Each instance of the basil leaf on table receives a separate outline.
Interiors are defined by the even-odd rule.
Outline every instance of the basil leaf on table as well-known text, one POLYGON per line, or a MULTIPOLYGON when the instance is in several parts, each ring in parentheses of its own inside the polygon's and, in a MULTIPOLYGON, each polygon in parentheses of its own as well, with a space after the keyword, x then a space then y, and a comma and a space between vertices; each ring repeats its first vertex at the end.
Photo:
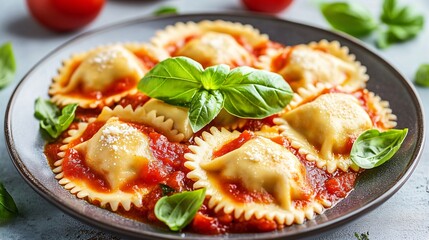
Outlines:
POLYGON ((155 10, 153 14, 156 16, 171 14, 177 14, 178 12, 177 8, 176 7, 168 6, 163 6, 161 7, 156 10, 155 10))
POLYGON ((12 197, 7 191, 1 182, 0 185, 0 224, 5 222, 16 216, 18 214, 18 210, 16 205, 12 197))
POLYGON ((259 119, 270 116, 284 108, 290 101, 293 95, 291 88, 280 75, 266 71, 254 69, 249 67, 238 67, 232 70, 228 66, 223 64, 209 67, 204 70, 199 63, 189 58, 183 57, 173 57, 165 60, 159 63, 146 74, 140 81, 138 85, 138 89, 150 97, 159 99, 169 104, 189 108, 189 113, 188 117, 193 131, 197 132, 213 120, 223 108, 232 115, 240 117, 259 119))
POLYGON ((421 65, 420 65, 416 73, 415 78, 415 83, 421 86, 428 87, 429 87, 429 64, 423 64, 421 65))
POLYGON ((170 104, 179 106, 188 107, 193 97, 202 86, 201 80, 200 80, 204 70, 201 64, 189 58, 183 57, 176 57, 174 58, 170 58, 159 63, 146 74, 141 80, 138 85, 138 89, 149 96, 163 101, 170 104))
POLYGON ((4 88, 6 86, 13 80, 16 69, 16 64, 13 52, 12 46, 13 45, 9 42, 0 46, 0 89, 4 88))
POLYGON ((187 191, 163 197, 157 201, 154 211, 156 216, 159 220, 163 222, 173 231, 179 231, 188 225, 193 219, 204 201, 205 197, 205 188, 200 189, 192 191, 187 191))
POLYGON ((357 138, 352 147, 350 156, 352 161, 357 165, 362 168, 366 169, 370 169, 381 165, 387 161, 397 152, 405 138, 408 132, 407 128, 402 130, 398 129, 392 129, 382 132, 375 129, 368 130, 363 133, 357 138))
POLYGON ((210 91, 202 90, 197 93, 193 99, 190 106, 189 113, 189 118, 193 131, 197 132, 210 122, 218 115, 221 110, 223 106, 224 99, 222 94, 217 90, 210 91))
POLYGON ((280 75, 271 72, 260 70, 256 70, 249 67, 237 67, 229 73, 225 82, 220 89, 225 97, 224 107, 227 112, 235 116, 245 118, 251 118, 260 119, 271 115, 283 109, 288 102, 292 99, 293 93, 289 86, 280 75))
POLYGON ((75 116, 75 112, 77 108, 78 104, 71 104, 67 105, 60 111, 57 106, 48 100, 43 100, 42 98, 38 98, 35 103, 35 116, 40 122, 40 127, 49 134, 49 136, 55 139, 59 137, 63 131, 67 129, 73 121, 75 116))
POLYGON ((416 13, 411 7, 407 6, 399 7, 396 0, 385 0, 383 4, 383 10, 380 18, 383 23, 387 24, 387 29, 381 32, 377 40, 377 45, 381 48, 385 48, 389 46, 393 43, 403 42, 413 38, 419 34, 422 31, 424 23, 424 19, 423 15, 416 13))
POLYGON ((342 31, 351 35, 357 37, 365 36, 371 33, 377 27, 377 23, 369 11, 365 8, 359 5, 354 3, 340 2, 333 2, 331 3, 322 3, 320 7, 322 13, 325 18, 332 27, 337 30, 342 31))

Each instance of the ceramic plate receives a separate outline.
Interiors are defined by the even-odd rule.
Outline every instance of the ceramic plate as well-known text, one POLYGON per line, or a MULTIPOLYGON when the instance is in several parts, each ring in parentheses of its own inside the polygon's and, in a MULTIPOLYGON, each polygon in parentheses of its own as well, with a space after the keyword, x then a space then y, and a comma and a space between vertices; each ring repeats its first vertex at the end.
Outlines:
POLYGON ((179 22, 223 19, 252 25, 270 36, 270 39, 288 45, 306 43, 323 39, 340 41, 343 46, 347 46, 362 64, 367 67, 370 78, 367 88, 390 102, 391 107, 398 118, 398 128, 409 128, 409 133, 398 153, 387 163, 376 169, 365 171, 358 180, 355 190, 344 200, 331 209, 304 224, 291 226, 279 231, 253 234, 229 234, 221 237, 232 239, 265 239, 285 237, 304 237, 316 234, 336 227, 368 212, 381 204, 394 194, 406 181, 416 166, 422 150, 424 136, 423 119, 421 104, 412 86, 390 65, 374 53, 355 41, 341 35, 313 27, 272 17, 241 14, 194 14, 163 17, 149 17, 114 25, 86 33, 77 37, 58 48, 39 62, 21 81, 10 100, 6 114, 5 131, 9 152, 16 167, 28 183, 41 195, 65 212, 84 222, 106 230, 132 237, 160 239, 212 239, 220 236, 208 236, 189 233, 173 233, 163 229, 126 218, 78 199, 59 185, 47 162, 43 153, 44 142, 39 131, 38 121, 33 117, 35 99, 39 97, 48 98, 47 90, 62 61, 74 53, 88 50, 101 44, 132 41, 148 41, 159 30, 168 25, 179 22))

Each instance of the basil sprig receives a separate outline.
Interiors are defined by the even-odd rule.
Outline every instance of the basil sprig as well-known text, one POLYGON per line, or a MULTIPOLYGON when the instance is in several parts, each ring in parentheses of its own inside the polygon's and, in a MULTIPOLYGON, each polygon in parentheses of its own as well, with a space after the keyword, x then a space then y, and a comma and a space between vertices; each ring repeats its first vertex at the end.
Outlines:
POLYGON ((6 86, 13 80, 16 69, 16 65, 12 47, 12 44, 9 42, 0 46, 0 89, 4 88, 6 86))
POLYGON ((64 131, 68 128, 73 121, 75 116, 75 112, 77 108, 78 104, 71 104, 67 105, 61 110, 54 104, 48 100, 43 100, 42 98, 38 98, 35 102, 35 117, 40 120, 40 127, 48 133, 50 137, 54 138, 58 138, 61 134, 64 131))
POLYGON ((359 136, 353 144, 350 156, 352 161, 357 165, 362 168, 366 169, 370 169, 379 166, 387 161, 397 152, 405 138, 408 132, 407 128, 402 130, 398 129, 392 129, 382 132, 375 129, 371 129, 366 131, 359 136))
POLYGON ((1 182, 0 184, 0 224, 1 224, 9 220, 14 217, 18 214, 18 210, 16 205, 12 197, 7 191, 1 182))
POLYGON ((321 8, 322 13, 325 18, 333 28, 344 32, 357 37, 369 35, 377 26, 377 23, 368 10, 362 6, 352 2, 349 3, 345 2, 334 2, 332 3, 322 3, 321 8))
POLYGON ((429 87, 429 64, 421 64, 418 69, 415 76, 415 83, 418 85, 426 87, 429 87))
POLYGON ((417 13, 409 6, 399 6, 396 0, 384 0, 381 14, 380 15, 380 22, 376 21, 368 10, 354 2, 341 2, 322 3, 320 7, 322 14, 331 26, 336 29, 357 37, 362 37, 371 34, 374 30, 378 29, 379 34, 377 40, 377 46, 380 48, 385 48, 394 43, 403 42, 411 39, 418 35, 423 30, 424 19, 423 15, 417 13))
POLYGON ((138 89, 150 97, 158 99, 172 105, 180 106, 189 108, 189 118, 191 126, 194 132, 197 132, 215 118, 223 108, 229 113, 237 117, 259 119, 269 116, 283 109, 291 100, 293 93, 286 81, 278 74, 243 66, 230 70, 229 66, 223 64, 209 67, 204 70, 200 63, 186 57, 173 57, 165 60, 159 63, 141 79, 138 85, 138 89))
POLYGON ((407 6, 398 6, 397 1, 395 0, 385 0, 383 4, 383 11, 380 17, 381 21, 387 25, 387 29, 381 32, 377 42, 380 48, 385 48, 394 43, 406 41, 415 37, 423 28, 424 23, 424 19, 423 15, 416 13, 411 7, 407 6))
POLYGON ((195 216, 197 212, 200 208, 205 198, 205 188, 200 189, 192 191, 187 191, 163 197, 157 201, 154 211, 156 216, 159 220, 163 222, 173 231, 179 231, 188 225, 192 220, 195 216))

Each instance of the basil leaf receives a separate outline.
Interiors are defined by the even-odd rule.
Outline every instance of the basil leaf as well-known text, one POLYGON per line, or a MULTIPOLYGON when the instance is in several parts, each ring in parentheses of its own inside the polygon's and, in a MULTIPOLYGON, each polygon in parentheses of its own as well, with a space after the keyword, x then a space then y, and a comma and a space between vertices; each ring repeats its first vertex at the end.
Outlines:
POLYGON ((159 184, 160 187, 162 191, 163 196, 165 196, 170 195, 170 194, 175 192, 176 190, 173 188, 165 184, 161 184, 163 183, 159 184))
POLYGON ((222 94, 217 90, 208 91, 206 90, 200 90, 194 97, 191 103, 189 110, 189 116, 190 124, 192 128, 193 132, 197 132, 209 123, 218 115, 221 110, 223 106, 224 99, 222 94))
POLYGON ((180 106, 188 107, 193 97, 200 88, 202 87, 201 78, 203 71, 203 67, 197 62, 191 59, 184 57, 175 57, 173 58, 169 58, 159 63, 146 74, 140 81, 138 85, 138 89, 150 97, 158 99, 170 104, 180 106))
POLYGON ((155 10, 153 14, 156 16, 172 14, 177 14, 178 12, 177 8, 170 6, 164 6, 162 7, 161 7, 156 10, 155 10))
POLYGON ((389 25, 411 26, 413 25, 422 27, 424 22, 424 17, 420 14, 416 13, 414 9, 408 6, 399 7, 396 0, 385 0, 383 3, 383 10, 380 17, 381 21, 389 25))
POLYGON ((40 127, 49 134, 49 136, 55 139, 59 137, 63 131, 67 129, 73 121, 75 116, 75 112, 77 108, 78 104, 71 104, 67 105, 60 111, 57 106, 48 100, 43 100, 42 98, 38 98, 35 103, 35 117, 40 120, 40 127))
POLYGON ((12 46, 13 45, 9 42, 0 46, 0 89, 4 88, 6 86, 13 80, 16 69, 16 64, 13 52, 12 46))
POLYGON ((368 10, 361 6, 353 3, 341 2, 333 2, 331 3, 322 3, 320 7, 322 13, 324 17, 333 28, 357 37, 369 35, 377 26, 377 23, 368 10))
POLYGON ((36 99, 35 106, 35 117, 40 120, 42 120, 46 119, 50 122, 53 123, 56 116, 60 114, 60 112, 57 106, 50 101, 48 100, 43 100, 43 99, 39 97, 40 98, 36 99))
POLYGON ((224 107, 227 112, 235 116, 245 118, 251 118, 260 119, 271 115, 283 109, 290 101, 292 99, 293 93, 291 89, 284 79, 279 75, 268 71, 258 70, 248 67, 237 67, 229 73, 225 82, 220 89, 225 98, 224 103, 224 107))
POLYGON ((423 64, 421 65, 420 65, 416 73, 415 78, 415 83, 421 86, 428 87, 429 87, 429 64, 423 64))
POLYGON ((212 66, 205 69, 202 76, 201 81, 204 88, 204 89, 211 90, 215 90, 220 88, 224 82, 227 76, 230 71, 230 67, 228 65, 222 64, 220 65, 212 66))
POLYGON ((18 210, 16 205, 12 197, 7 191, 3 185, 4 184, 0 183, 0 224, 5 222, 9 220, 18 214, 18 210))
POLYGON ((154 212, 156 216, 159 220, 163 222, 173 231, 179 231, 188 225, 193 219, 204 201, 205 197, 205 188, 193 191, 187 191, 179 193, 169 196, 165 196, 158 200, 155 206, 154 212))
POLYGON ((370 169, 379 166, 389 160, 397 151, 400 147, 406 136, 408 132, 406 128, 402 130, 396 129, 391 129, 384 132, 380 132, 375 129, 368 130, 361 134, 353 144, 350 156, 352 161, 357 165, 362 168, 366 169, 370 169))
POLYGON ((380 17, 381 20, 388 25, 387 30, 383 31, 379 36, 377 40, 377 46, 381 48, 387 48, 391 43, 403 42, 413 38, 419 34, 422 31, 424 23, 424 19, 423 15, 418 14, 414 12, 412 8, 407 6, 403 7, 398 7, 396 0, 385 0, 383 4, 383 11, 380 17))

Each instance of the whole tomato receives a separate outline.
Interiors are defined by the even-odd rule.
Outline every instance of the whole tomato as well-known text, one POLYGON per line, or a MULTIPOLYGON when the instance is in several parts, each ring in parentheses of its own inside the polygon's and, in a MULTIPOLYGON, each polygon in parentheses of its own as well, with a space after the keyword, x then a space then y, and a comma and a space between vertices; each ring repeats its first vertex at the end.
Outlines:
POLYGON ((291 4, 293 0, 241 0, 243 4, 244 4, 246 8, 252 11, 264 12, 265 13, 277 13, 285 9, 291 4))
POLYGON ((50 29, 57 31, 71 31, 82 27, 94 20, 104 6, 105 0, 27 0, 27 5, 33 17, 41 24, 50 29))

